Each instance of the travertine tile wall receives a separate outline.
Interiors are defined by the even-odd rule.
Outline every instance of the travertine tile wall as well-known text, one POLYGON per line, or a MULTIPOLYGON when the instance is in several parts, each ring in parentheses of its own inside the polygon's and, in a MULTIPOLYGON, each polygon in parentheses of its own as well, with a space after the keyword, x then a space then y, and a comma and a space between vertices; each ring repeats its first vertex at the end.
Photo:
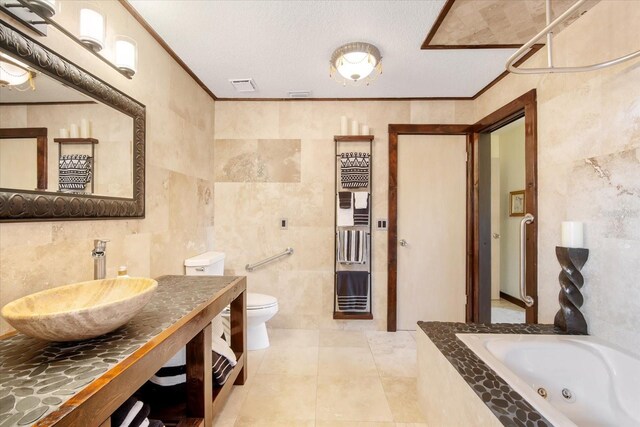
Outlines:
POLYGON ((375 137, 373 159, 373 218, 387 218, 388 158, 388 123, 468 123, 473 118, 472 103, 448 101, 360 102, 307 101, 285 102, 224 102, 216 102, 215 147, 215 224, 216 248, 227 253, 226 268, 230 274, 247 274, 249 291, 272 294, 278 298, 280 311, 270 323, 272 327, 322 329, 351 328, 386 329, 386 301, 387 231, 373 231, 373 321, 333 321, 334 204, 335 194, 333 136, 340 133, 340 117, 344 115, 369 125, 375 137), (292 256, 251 273, 245 271, 244 266, 282 251, 290 245, 296 251, 292 256), (279 229, 279 218, 288 218, 288 230, 279 229))
MULTIPOLYGON (((638 60, 606 70, 583 74, 535 76, 510 75, 473 102, 220 102, 216 104, 216 146, 225 151, 232 140, 265 139, 301 139, 300 182, 216 182, 215 225, 217 247, 228 253, 227 264, 230 272, 242 274, 244 265, 293 245, 297 254, 282 262, 249 275, 249 289, 273 294, 280 299, 280 314, 273 319, 272 326, 296 328, 386 328, 386 233, 374 231, 374 321, 340 322, 332 320, 333 147, 332 136, 339 131, 339 117, 343 114, 370 125, 376 137, 374 156, 374 218, 387 217, 387 123, 464 123, 478 120, 534 87, 538 90, 539 246, 539 278, 540 322, 552 322, 557 309, 558 267, 553 248, 559 241, 561 220, 569 219, 586 221, 586 244, 592 251, 585 269, 585 312, 593 333, 637 352, 640 347, 640 335, 636 332, 640 319, 640 286, 637 280, 640 270, 640 187, 640 66, 638 60), (289 231, 278 230, 278 218, 289 217, 289 231)), ((640 9, 635 1, 606 2, 602 2, 556 37, 556 65, 567 65, 601 61, 639 49, 632 24, 640 19, 640 9)), ((526 66, 542 65, 547 53, 541 51, 526 66)))
MULTIPOLYGON (((146 105, 146 155, 146 220, 129 220, 13 223, 0 225, 0 305, 32 292, 77 281, 92 279, 93 269, 90 253, 94 238, 108 238, 107 275, 114 276, 119 265, 127 264, 131 275, 152 276, 183 273, 183 259, 207 250, 207 230, 211 231, 213 212, 213 176, 211 171, 213 139, 214 102, 129 14, 116 0, 99 2, 107 18, 107 29, 110 39, 116 34, 126 34, 137 40, 139 55, 139 69, 133 80, 128 80, 51 27, 47 37, 37 37, 39 41, 146 105)), ((10 329, 4 321, 0 321, 0 334, 10 329)), ((67 10, 68 2, 62 2, 61 13, 67 10)))
MULTIPOLYGON (((640 66, 637 60, 608 70, 585 74, 507 77, 474 102, 456 101, 422 102, 216 102, 215 138, 222 156, 231 144, 272 144, 286 151, 288 161, 271 157, 261 163, 275 169, 267 176, 259 170, 259 157, 248 157, 255 174, 248 178, 235 168, 225 178, 217 163, 215 191, 211 180, 214 103, 116 2, 104 2, 109 26, 134 36, 140 49, 140 71, 130 82, 53 30, 43 42, 147 105, 147 220, 0 224, 0 304, 37 290, 91 277, 92 265, 89 253, 94 237, 111 238, 107 271, 113 275, 118 264, 129 264, 131 274, 152 275, 182 272, 182 259, 207 249, 207 233, 215 215, 216 249, 227 251, 227 271, 244 275, 244 265, 293 246, 297 253, 283 261, 249 275, 249 290, 271 293, 280 299, 280 314, 274 318, 272 326, 303 328, 357 328, 384 329, 386 320, 386 233, 374 231, 374 322, 337 322, 332 320, 333 222, 333 135, 338 132, 341 114, 371 125, 375 138, 373 218, 387 217, 387 123, 464 123, 479 119, 534 87, 538 89, 539 135, 539 285, 541 322, 551 322, 557 307, 557 267, 553 247, 559 243, 560 221, 567 219, 585 220, 590 259, 585 268, 585 311, 593 333, 636 351, 640 346, 640 334, 636 333, 640 310, 640 223, 640 175, 640 66), (277 228, 281 216, 290 220, 287 231, 277 228)), ((640 21, 638 2, 609 0, 598 5, 558 36, 556 62, 560 65, 603 60, 638 49, 632 23, 640 21)), ((545 59, 542 51, 528 66, 545 59)), ((2 322, 0 332, 8 328, 2 322)))
MULTIPOLYGON (((511 74, 476 100, 476 119, 481 118, 532 88, 536 88, 538 97, 538 130, 539 262, 538 275, 541 322, 552 322, 557 308, 559 266, 555 256, 555 246, 560 244, 561 220, 585 221, 585 242, 590 251, 589 259, 583 270, 585 302, 583 308, 591 333, 636 352, 640 352, 640 280, 640 142, 640 61, 636 60, 598 72, 525 76, 511 74)), ((603 1, 557 36, 554 50, 556 66, 564 66, 596 63, 636 51, 640 48, 634 23, 640 22, 640 3, 633 1, 603 1)), ((525 64, 529 67, 547 65, 544 49, 525 64)))

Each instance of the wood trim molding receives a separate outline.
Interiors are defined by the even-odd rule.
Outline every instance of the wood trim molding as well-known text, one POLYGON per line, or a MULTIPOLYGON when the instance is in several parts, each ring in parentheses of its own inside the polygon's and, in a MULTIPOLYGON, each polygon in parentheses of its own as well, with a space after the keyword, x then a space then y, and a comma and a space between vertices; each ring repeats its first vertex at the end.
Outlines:
MULTIPOLYGON (((388 236, 387 330, 391 332, 397 330, 397 213, 398 135, 467 135, 467 187, 466 282, 467 297, 466 322, 479 322, 479 242, 479 211, 478 207, 479 193, 478 145, 480 132, 489 132, 519 117, 525 116, 526 179, 526 209, 537 218, 537 131, 536 90, 533 89, 492 113, 472 125, 430 124, 423 125, 401 124, 389 124, 389 174, 388 207, 389 211, 388 236)), ((533 297, 536 303, 533 307, 526 309, 526 323, 538 323, 537 304, 537 220, 528 226, 527 239, 527 265, 532 267, 527 269, 527 294, 533 297)))
POLYGON ((38 128, 0 128, 0 139, 36 139, 36 150, 37 154, 36 159, 36 170, 37 184, 36 189, 44 191, 47 189, 48 173, 47 169, 48 155, 48 129, 40 127, 38 128))
POLYGON ((456 0, 447 0, 447 1, 441 10, 439 14, 422 44, 420 49, 429 49, 429 44, 433 38, 440 27, 446 16, 449 12, 453 5, 456 0))
MULTIPOLYGON (((474 95, 471 99, 474 100, 478 98, 501 80, 510 74, 510 71, 505 70, 498 76, 493 80, 474 95)), ((526 61, 541 49, 545 45, 541 44, 536 44, 520 59, 513 65, 519 66, 526 61)))
POLYGON ((500 290, 499 296, 500 294, 500 298, 504 299, 509 302, 522 308, 526 309, 526 306, 524 302, 518 298, 512 296, 501 291, 500 290))
POLYGON ((473 321, 479 321, 479 247, 480 238, 478 230, 479 220, 479 212, 477 207, 479 198, 478 187, 478 148, 479 134, 492 131, 524 115, 525 121, 525 204, 528 213, 534 214, 535 221, 527 226, 526 249, 526 262, 528 267, 526 274, 526 291, 535 301, 534 306, 526 308, 526 323, 538 323, 537 249, 538 231, 537 182, 537 90, 532 89, 477 122, 473 126, 473 146, 472 165, 474 170, 473 217, 474 222, 473 226, 474 242, 471 255, 472 263, 472 288, 474 292, 473 321))
POLYGON ((0 102, 0 107, 7 106, 46 106, 67 105, 77 105, 94 104, 98 104, 94 101, 60 101, 58 102, 0 102))
POLYGON ((143 218, 145 211, 145 127, 146 107, 134 99, 101 80, 2 21, 0 21, 0 48, 48 76, 63 82, 68 86, 133 118, 133 198, 128 198, 43 192, 37 191, 19 191, 8 189, 0 189, 0 222, 65 220, 82 219, 110 219, 143 218))
MULTIPOLYGON (((296 102, 305 101, 457 101, 470 101, 476 99, 503 78, 510 74, 506 70, 472 96, 464 97, 384 97, 362 98, 259 98, 218 98, 197 76, 164 40, 127 0, 118 0, 122 5, 137 21, 165 50, 193 79, 214 101, 238 101, 253 102, 286 101, 296 102)), ((497 44, 475 45, 429 45, 432 39, 456 0, 447 0, 430 31, 421 46, 422 50, 435 49, 483 49, 520 48, 522 44, 497 44)), ((514 65, 519 66, 539 50, 544 45, 534 45, 530 51, 514 65)))
POLYGON ((459 100, 464 101, 474 99, 471 97, 374 97, 370 98, 217 98, 216 101, 252 101, 256 102, 267 101, 289 101, 293 102, 308 101, 446 101, 459 100))
POLYGON ((492 113, 481 119, 473 125, 473 132, 489 132, 503 126, 509 122, 515 117, 521 116, 524 110, 527 105, 535 105, 536 101, 537 93, 536 89, 532 89, 492 113))
POLYGON ((448 50, 471 49, 516 49, 521 47, 521 44, 478 44, 474 45, 432 45, 424 46, 420 49, 425 50, 448 50))
POLYGON ((184 70, 213 100, 218 100, 215 95, 197 76, 164 40, 127 0, 118 0, 121 4, 136 20, 160 45, 184 70))
MULTIPOLYGON (((389 212, 388 233, 387 311, 387 331, 394 333, 397 329, 397 241, 398 237, 397 220, 398 209, 397 204, 398 154, 398 135, 470 135, 472 127, 466 124, 435 124, 431 125, 411 124, 390 124, 388 128, 389 136, 389 172, 388 205, 389 212)), ((470 162, 467 162, 467 177, 470 172, 469 168, 470 162)), ((469 140, 467 136, 467 148, 469 145, 469 140)))

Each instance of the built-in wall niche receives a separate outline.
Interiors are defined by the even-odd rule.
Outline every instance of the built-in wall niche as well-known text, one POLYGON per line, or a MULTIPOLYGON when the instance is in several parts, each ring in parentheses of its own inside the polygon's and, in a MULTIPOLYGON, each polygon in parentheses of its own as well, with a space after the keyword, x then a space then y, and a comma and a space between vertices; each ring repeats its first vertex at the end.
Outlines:
POLYGON ((0 158, 2 162, 2 173, 0 177, 0 221, 69 219, 128 218, 144 216, 145 123, 145 107, 130 97, 85 71, 4 22, 0 20, 0 158))
POLYGON ((126 35, 124 29, 116 27, 110 22, 107 9, 111 2, 95 1, 26 0, 0 0, 0 9, 10 14, 20 22, 39 34, 47 36, 47 25, 55 28, 99 58, 127 78, 132 78, 137 69, 137 45, 134 39, 126 35))

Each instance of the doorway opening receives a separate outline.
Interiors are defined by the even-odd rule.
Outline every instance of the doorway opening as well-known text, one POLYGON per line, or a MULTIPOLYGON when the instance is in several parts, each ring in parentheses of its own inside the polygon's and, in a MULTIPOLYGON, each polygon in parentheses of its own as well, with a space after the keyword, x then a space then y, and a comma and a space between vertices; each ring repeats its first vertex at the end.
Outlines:
POLYGON ((490 319, 491 323, 525 323, 525 303, 519 298, 519 271, 520 223, 525 214, 525 205, 524 201, 526 180, 525 173, 525 122, 523 116, 493 131, 481 134, 479 151, 490 150, 489 214, 490 218, 490 276, 491 300, 490 319))
POLYGON ((474 171, 473 226, 472 266, 469 302, 472 306, 472 315, 467 321, 480 323, 505 322, 512 323, 522 319, 522 307, 524 311, 524 323, 537 323, 537 130, 536 90, 531 90, 476 123, 473 127, 473 167, 474 171), (492 310, 496 315, 497 319, 492 319, 492 310))

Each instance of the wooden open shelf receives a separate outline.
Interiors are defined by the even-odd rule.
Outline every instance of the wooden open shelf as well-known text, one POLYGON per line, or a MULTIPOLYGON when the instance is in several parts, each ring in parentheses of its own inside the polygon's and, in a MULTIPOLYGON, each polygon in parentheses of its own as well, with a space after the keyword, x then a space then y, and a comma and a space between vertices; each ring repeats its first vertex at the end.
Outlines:
POLYGON ((61 144, 98 144, 100 140, 93 138, 54 138, 54 142, 61 144))
MULTIPOLYGON (((186 418, 186 402, 187 398, 185 394, 184 399, 173 402, 170 405, 163 401, 161 405, 154 405, 153 399, 144 402, 150 404, 152 408, 149 418, 162 420, 167 426, 190 427, 204 426, 204 419, 200 418, 186 418)), ((212 387, 212 409, 214 414, 219 413, 223 407, 232 390, 233 386, 245 365, 245 360, 244 353, 240 352, 236 352, 237 363, 229 375, 228 379, 222 387, 212 387)))
POLYGON ((343 312, 335 311, 333 315, 333 319, 340 320, 369 320, 373 319, 372 313, 355 313, 343 312))
POLYGON ((373 141, 374 137, 373 135, 335 135, 334 137, 334 141, 337 142, 358 142, 362 141, 365 142, 369 142, 373 141))

